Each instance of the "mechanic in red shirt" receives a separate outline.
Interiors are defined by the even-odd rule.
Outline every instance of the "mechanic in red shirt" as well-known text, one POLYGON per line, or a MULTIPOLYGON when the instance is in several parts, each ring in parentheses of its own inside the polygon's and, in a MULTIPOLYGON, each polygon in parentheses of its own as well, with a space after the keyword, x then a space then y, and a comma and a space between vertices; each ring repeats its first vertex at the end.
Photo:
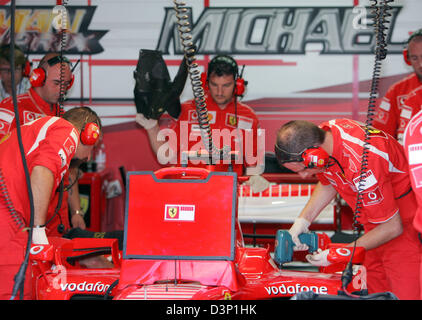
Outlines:
MULTIPOLYGON (((59 188, 63 178, 72 162, 82 162, 90 159, 94 146, 100 135, 101 122, 96 113, 86 107, 79 107, 67 111, 62 118, 49 116, 42 117, 21 127, 23 145, 30 177, 34 208, 34 223, 32 244, 48 244, 47 230, 54 227, 61 218, 55 211, 55 203, 50 202, 59 188)), ((14 277, 23 261, 28 235, 27 230, 30 220, 30 202, 27 190, 25 175, 18 143, 17 130, 13 129, 0 143, 1 192, 0 199, 0 299, 10 299, 14 282, 14 277)), ((25 297, 30 298, 30 273, 28 269, 25 286, 25 297)))
MULTIPOLYGON (((258 119, 253 110, 248 106, 238 101, 238 96, 243 95, 242 80, 239 74, 238 65, 232 57, 224 55, 220 55, 213 58, 208 65, 206 79, 205 100, 212 137, 215 150, 220 149, 226 146, 231 151, 239 152, 232 168, 240 175, 251 175, 249 182, 254 191, 264 190, 268 186, 268 182, 258 175, 264 170, 264 154, 265 150, 262 132, 259 128, 258 119)), ((147 130, 149 141, 160 163, 164 165, 184 165, 205 167, 215 171, 227 171, 230 163, 229 159, 216 160, 212 166, 208 166, 208 157, 197 159, 187 158, 187 151, 196 154, 209 150, 202 141, 195 101, 191 100, 182 104, 180 116, 167 129, 161 130, 157 120, 146 118, 141 112, 136 115, 136 122, 147 130)))
MULTIPOLYGON (((419 233, 419 239, 422 243, 422 168, 422 111, 419 111, 410 121, 405 131, 403 145, 408 160, 410 173, 410 179, 412 184, 412 188, 416 194, 417 204, 418 208, 413 221, 413 224, 419 233)), ((422 263, 421 265, 421 288, 422 286, 422 263)), ((422 292, 421 294, 421 300, 422 298, 422 292)))
POLYGON ((419 109, 413 109, 404 103, 411 91, 422 85, 422 29, 419 29, 410 36, 407 43, 407 48, 404 52, 406 63, 412 66, 414 72, 391 86, 377 107, 376 111, 376 115, 374 119, 373 126, 393 136, 402 144, 404 130, 411 117, 419 111, 419 109))
MULTIPOLYGON (((377 129, 369 130, 369 140, 364 178, 360 184, 362 156, 365 143, 365 130, 363 125, 352 120, 340 119, 322 123, 319 127, 308 121, 292 121, 282 126, 277 134, 276 151, 277 158, 281 164, 305 177, 316 175, 319 181, 311 197, 289 231, 298 249, 304 249, 298 238, 299 234, 307 232, 308 228, 324 207, 330 203, 338 192, 353 210, 356 210, 358 189, 362 197, 357 220, 364 227, 364 233, 357 241, 357 246, 367 249, 364 264, 367 270, 367 284, 370 293, 390 291, 402 299, 420 299, 419 276, 421 248, 417 232, 412 224, 417 207, 415 195, 411 187, 406 158, 402 146, 392 137, 377 129)), ((319 266, 326 265, 328 250, 309 256, 310 263, 319 266)))
MULTIPOLYGON (((19 116, 21 125, 46 115, 53 116, 53 115, 60 116, 63 111, 58 103, 62 94, 61 90, 66 91, 71 85, 73 81, 73 76, 71 72, 70 61, 65 57, 57 53, 48 53, 41 59, 37 68, 33 70, 30 76, 31 88, 26 92, 17 96, 17 101, 20 113, 19 116)), ((16 127, 14 108, 12 97, 9 97, 0 102, 0 139, 10 131, 16 127)))

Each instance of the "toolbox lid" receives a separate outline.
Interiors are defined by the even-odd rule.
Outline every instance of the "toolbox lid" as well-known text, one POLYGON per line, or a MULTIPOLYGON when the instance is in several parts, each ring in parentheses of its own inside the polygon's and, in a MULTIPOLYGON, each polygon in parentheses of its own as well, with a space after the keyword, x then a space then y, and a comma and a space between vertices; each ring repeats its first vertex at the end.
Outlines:
MULTIPOLYGON (((234 260, 236 198, 237 177, 235 173, 227 172, 213 172, 203 169, 192 171, 188 168, 178 168, 185 174, 169 174, 167 179, 164 168, 160 170, 160 178, 153 172, 127 172, 127 183, 123 259, 129 259, 224 260, 234 260), (194 176, 198 172, 202 173, 198 177, 194 176)), ((174 173, 175 167, 168 171, 174 173)))

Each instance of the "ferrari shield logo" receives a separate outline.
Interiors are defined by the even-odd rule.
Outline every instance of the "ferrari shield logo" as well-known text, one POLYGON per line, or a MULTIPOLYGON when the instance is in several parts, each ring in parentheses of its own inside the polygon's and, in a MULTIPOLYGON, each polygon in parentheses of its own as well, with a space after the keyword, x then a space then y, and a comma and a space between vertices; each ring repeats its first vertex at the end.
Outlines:
POLYGON ((228 124, 232 126, 236 126, 237 123, 236 118, 234 115, 229 115, 228 118, 228 124))
POLYGON ((187 221, 194 221, 195 219, 195 206, 193 205, 184 205, 169 204, 165 205, 165 212, 164 219, 168 221, 168 220, 187 221))
POLYGON ((178 213, 178 207, 169 207, 168 210, 168 214, 169 218, 173 218, 177 217, 178 213))

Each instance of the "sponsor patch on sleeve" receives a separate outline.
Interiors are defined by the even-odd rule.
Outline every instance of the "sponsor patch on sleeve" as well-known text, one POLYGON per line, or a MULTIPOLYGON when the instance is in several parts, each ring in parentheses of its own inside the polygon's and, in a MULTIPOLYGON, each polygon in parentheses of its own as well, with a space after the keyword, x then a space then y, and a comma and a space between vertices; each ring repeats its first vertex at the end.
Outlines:
POLYGON ((379 108, 388 112, 389 111, 391 106, 389 102, 389 101, 383 99, 382 102, 381 102, 379 107, 381 107, 379 108))
POLYGON ((411 165, 422 164, 422 143, 418 143, 420 144, 412 144, 408 146, 408 151, 409 165, 411 165))
POLYGON ((360 177, 353 179, 353 181, 357 190, 361 189, 363 190, 367 190, 372 187, 376 185, 378 181, 372 171, 373 170, 368 170, 364 175, 362 178, 362 182, 360 182, 360 177))
POLYGON ((418 167, 411 168, 411 176, 414 182, 415 188, 419 188, 422 187, 422 166, 418 166, 418 167))
POLYGON ((375 205, 379 203, 384 199, 380 189, 378 187, 374 190, 367 192, 363 192, 362 195, 363 204, 364 206, 368 206, 375 205))

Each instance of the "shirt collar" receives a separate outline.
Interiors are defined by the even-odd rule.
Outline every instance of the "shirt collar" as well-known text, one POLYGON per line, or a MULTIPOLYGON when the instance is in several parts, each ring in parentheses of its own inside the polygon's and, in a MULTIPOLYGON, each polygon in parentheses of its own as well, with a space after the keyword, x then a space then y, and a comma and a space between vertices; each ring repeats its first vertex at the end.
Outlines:
POLYGON ((48 111, 49 111, 49 116, 55 109, 56 111, 57 106, 56 104, 52 105, 51 105, 43 100, 34 89, 32 86, 29 90, 29 94, 37 105, 37 106, 43 110, 48 111))

